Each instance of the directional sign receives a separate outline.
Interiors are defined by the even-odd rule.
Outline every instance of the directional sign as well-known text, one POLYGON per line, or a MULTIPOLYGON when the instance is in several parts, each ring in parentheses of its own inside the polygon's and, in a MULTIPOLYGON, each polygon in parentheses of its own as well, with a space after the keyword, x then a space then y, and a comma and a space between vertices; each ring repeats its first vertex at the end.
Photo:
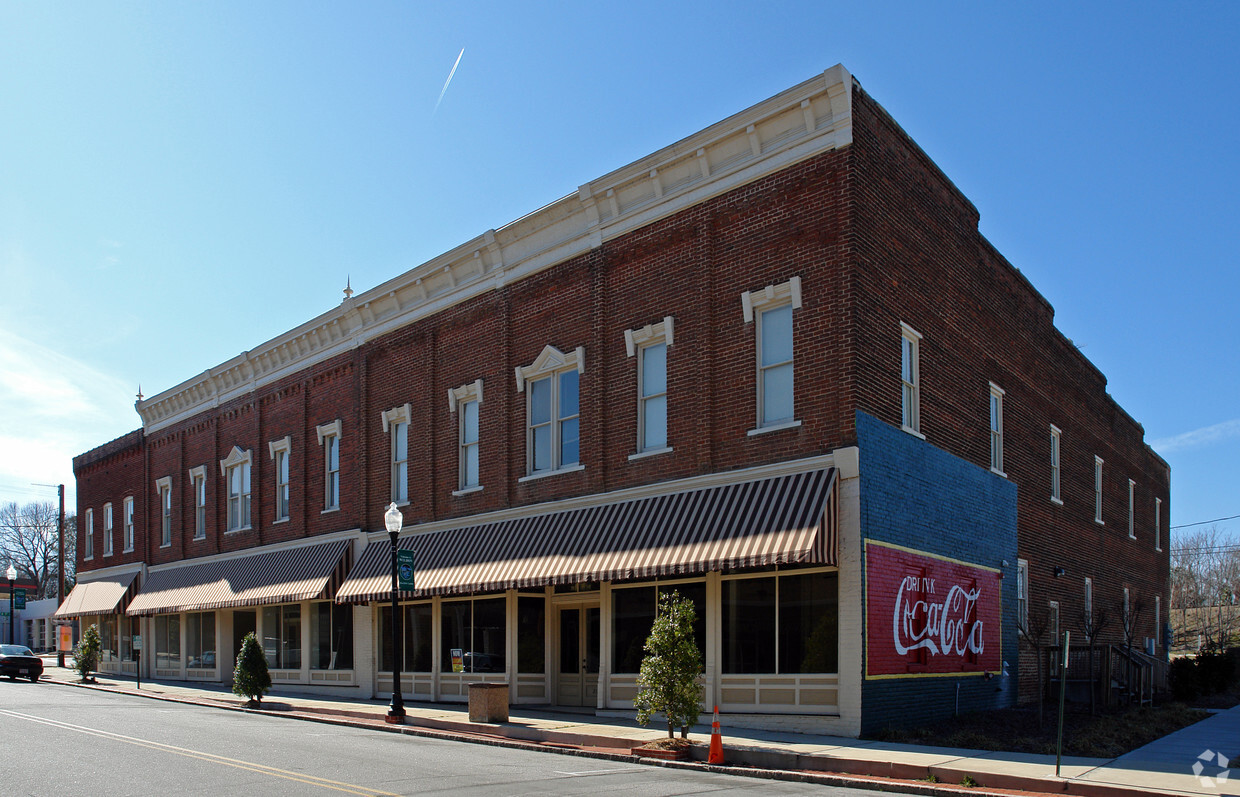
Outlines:
POLYGON ((397 550, 397 559, 398 586, 400 591, 411 591, 415 588, 414 583, 414 552, 410 550, 397 550))
POLYGON ((15 609, 21 610, 26 608, 27 590, 23 588, 16 588, 14 591, 14 595, 15 609))

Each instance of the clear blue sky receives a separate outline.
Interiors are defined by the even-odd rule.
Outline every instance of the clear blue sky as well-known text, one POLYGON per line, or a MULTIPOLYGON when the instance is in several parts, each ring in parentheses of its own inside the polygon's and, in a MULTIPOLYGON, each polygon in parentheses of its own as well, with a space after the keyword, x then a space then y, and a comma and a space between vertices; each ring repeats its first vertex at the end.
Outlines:
MULTIPOLYGON (((29 482, 72 483, 70 457, 140 426, 133 394, 161 392, 338 304, 347 277, 363 291, 491 228, 499 227, 614 169, 842 62, 979 207, 982 231, 1056 307, 1058 325, 1109 378, 1110 391, 1173 467, 1173 524, 1240 515, 1240 361, 1234 320, 1240 291, 1236 238, 1240 208, 1240 3, 645 3, 602 3, 11 2, 0 3, 0 501, 55 497, 29 482), (461 63, 436 106, 460 50, 461 63)), ((1240 520, 1218 526, 1240 537, 1240 520)))

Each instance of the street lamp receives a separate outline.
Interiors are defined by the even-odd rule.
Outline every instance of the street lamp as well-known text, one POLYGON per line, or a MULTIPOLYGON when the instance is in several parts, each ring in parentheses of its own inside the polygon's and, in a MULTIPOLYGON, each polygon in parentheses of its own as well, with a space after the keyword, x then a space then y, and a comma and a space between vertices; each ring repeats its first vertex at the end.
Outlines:
POLYGON ((400 680, 401 674, 401 641, 398 631, 398 560, 397 545, 398 537, 403 525, 403 514, 393 501, 384 514, 385 525, 389 534, 391 546, 391 631, 393 662, 392 667, 393 690, 389 710, 385 718, 387 723, 396 724, 404 724, 406 716, 403 700, 400 680))
POLYGON ((10 645, 15 644, 14 638, 15 616, 14 602, 15 586, 15 582, 18 574, 16 569, 11 563, 6 571, 6 576, 9 585, 10 607, 9 617, 10 631, 10 645))

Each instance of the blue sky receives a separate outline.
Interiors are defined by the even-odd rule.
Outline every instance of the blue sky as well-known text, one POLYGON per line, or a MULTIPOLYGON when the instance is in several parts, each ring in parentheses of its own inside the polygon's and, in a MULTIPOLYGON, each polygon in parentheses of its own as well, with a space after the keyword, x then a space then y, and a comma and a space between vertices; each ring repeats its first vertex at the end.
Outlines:
MULTIPOLYGON (((559 3, 9 2, 0 8, 0 501, 55 498, 30 482, 68 482, 72 506, 71 456, 140 426, 132 403, 139 384, 151 396, 335 306, 347 279, 362 291, 840 62, 844 64, 980 209, 982 231, 1056 307, 1057 324, 1108 377, 1110 391, 1173 467, 1172 523, 1182 524, 1240 515, 1240 366, 1233 319, 1240 291, 1235 235, 1240 214, 1240 65, 1240 3, 559 3)), ((1218 528, 1240 537, 1240 519, 1218 528)))

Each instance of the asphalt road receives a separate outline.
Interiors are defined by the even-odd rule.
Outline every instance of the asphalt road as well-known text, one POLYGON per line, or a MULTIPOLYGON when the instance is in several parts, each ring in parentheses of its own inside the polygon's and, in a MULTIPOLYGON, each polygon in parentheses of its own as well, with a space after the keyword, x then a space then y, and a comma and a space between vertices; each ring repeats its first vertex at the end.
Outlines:
POLYGON ((0 679, 0 792, 7 795, 194 795, 198 794, 327 795, 597 795, 621 791, 634 797, 691 794, 824 794, 861 797, 869 792, 643 765, 410 736, 234 712, 83 689, 0 679))

